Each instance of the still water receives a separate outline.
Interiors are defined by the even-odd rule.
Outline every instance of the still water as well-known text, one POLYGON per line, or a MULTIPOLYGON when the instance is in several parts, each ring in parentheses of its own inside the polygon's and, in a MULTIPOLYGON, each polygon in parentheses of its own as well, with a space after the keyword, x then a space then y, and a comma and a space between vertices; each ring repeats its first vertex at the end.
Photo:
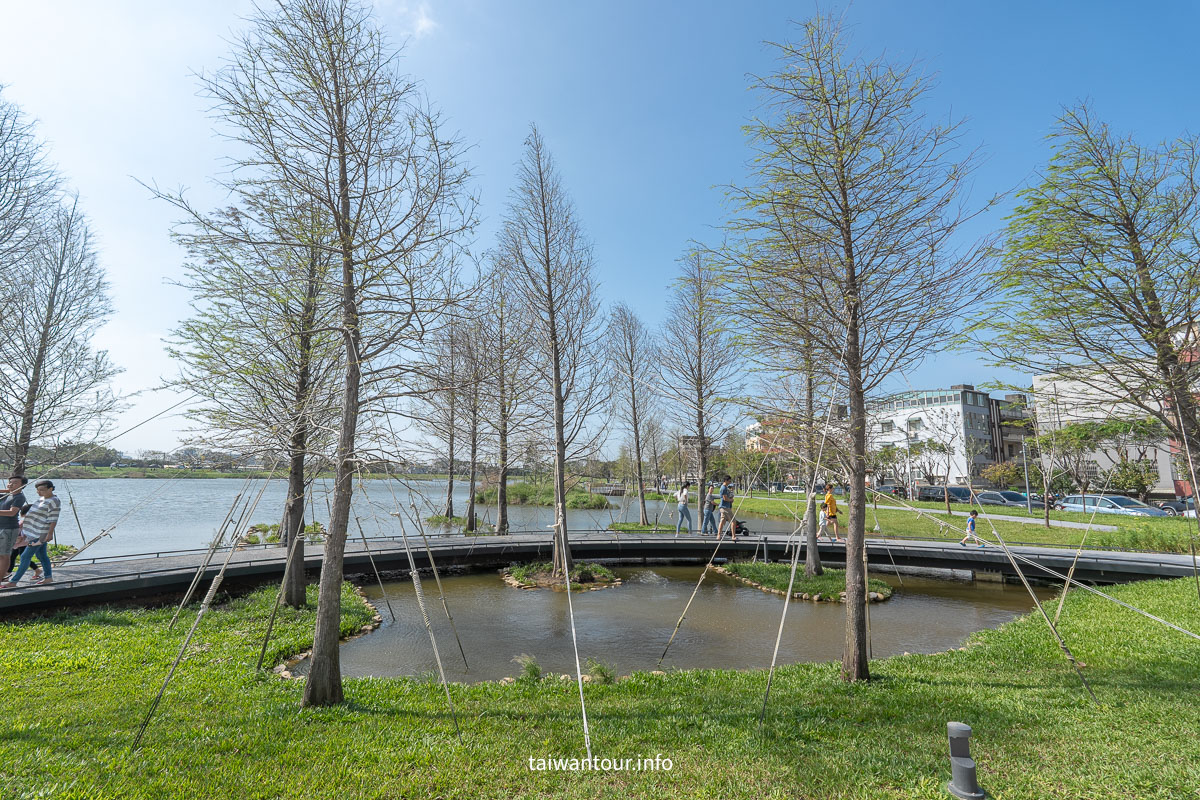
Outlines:
MULTIPOLYGON (((80 525, 87 539, 116 524, 111 533, 88 549, 87 556, 109 556, 207 547, 239 492, 253 503, 264 483, 256 480, 248 487, 243 479, 206 479, 168 478, 160 479, 128 479, 56 480, 56 491, 64 502, 56 538, 61 544, 81 544, 80 525), (72 508, 79 518, 78 526, 72 508)), ((442 512, 446 488, 445 480, 425 480, 402 483, 380 479, 366 481, 365 490, 356 489, 352 513, 368 537, 400 535, 402 529, 393 514, 399 506, 405 509, 414 503, 423 518, 442 512)), ((569 512, 569 525, 572 530, 605 529, 613 521, 637 520, 637 510, 631 498, 612 498, 610 510, 569 512)), ((269 481, 250 518, 251 523, 279 523, 286 493, 286 481, 269 481)), ((517 530, 545 530, 553 521, 552 508, 514 506, 510 508, 510 526, 517 530)), ((328 523, 331 481, 317 481, 306 518, 328 523)), ((465 482, 455 480, 455 513, 465 513, 467 494, 465 482)), ((495 521, 495 508, 482 507, 477 512, 482 523, 495 521)), ((649 503, 649 513, 667 519, 662 503, 649 503)), ((357 537, 358 528, 352 519, 350 534, 357 537)))
MULTIPOLYGON (((423 581, 427 605, 448 679, 469 682, 520 674, 520 666, 512 660, 523 653, 534 656, 546 672, 575 673, 566 594, 557 591, 516 589, 503 583, 497 572, 443 578, 446 598, 471 668, 467 673, 431 578, 423 581)), ((616 668, 618 674, 653 669, 697 581, 702 567, 644 566, 614 569, 625 582, 622 586, 572 595, 581 661, 591 657, 616 668)), ((887 578, 897 590, 889 601, 871 604, 872 655, 939 652, 957 646, 973 631, 997 626, 1033 608, 1031 599, 1022 587, 988 583, 975 584, 905 576, 903 588, 895 577, 887 578)), ((710 574, 694 601, 664 664, 665 668, 763 668, 769 665, 784 598, 746 586, 720 574, 710 574)), ((364 587, 385 620, 378 630, 343 644, 341 652, 342 674, 355 677, 420 675, 436 669, 431 645, 409 581, 384 584, 397 618, 393 623, 377 585, 364 587)), ((844 633, 844 608, 839 604, 796 602, 790 604, 779 656, 779 664, 840 660, 844 633)), ((301 661, 295 671, 303 673, 307 664, 301 661)))

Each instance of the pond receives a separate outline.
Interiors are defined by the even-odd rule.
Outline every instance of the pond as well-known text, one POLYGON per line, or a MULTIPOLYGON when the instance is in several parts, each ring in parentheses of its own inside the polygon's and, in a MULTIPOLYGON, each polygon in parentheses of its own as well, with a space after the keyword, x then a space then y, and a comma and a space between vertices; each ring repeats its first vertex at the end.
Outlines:
MULTIPOLYGON (((521 673, 515 657, 530 654, 548 672, 575 674, 566 594, 557 591, 516 589, 503 583, 498 573, 489 572, 443 578, 446 598, 471 669, 466 671, 431 577, 423 580, 426 602, 448 679, 467 682, 496 679, 521 673)), ((572 595, 581 662, 590 657, 615 668, 618 674, 654 669, 700 574, 701 566, 641 566, 615 568, 623 586, 572 595)), ((1034 607, 1023 587, 996 583, 969 583, 905 575, 903 587, 895 576, 885 578, 897 589, 890 600, 870 605, 873 656, 938 652, 957 646, 973 631, 999 626, 1034 607)), ((769 666, 784 599, 712 572, 705 578, 662 668, 764 668, 769 666)), ((384 584, 398 620, 392 621, 377 584, 363 588, 385 620, 379 629, 342 645, 341 665, 344 676, 422 676, 436 669, 431 644, 417 607, 411 581, 384 584)), ((794 601, 789 608, 779 655, 779 664, 841 660, 845 612, 842 605, 794 601)), ((303 675, 307 665, 303 660, 293 670, 303 675)))
MULTIPOLYGON (((77 546, 116 523, 112 533, 89 548, 87 556, 112 556, 206 547, 240 491, 252 500, 264 489, 250 518, 251 523, 279 523, 287 488, 284 480, 247 483, 240 479, 193 479, 185 478, 56 480, 56 492, 64 502, 56 539, 59 543, 77 546)), ((367 537, 400 535, 402 529, 392 512, 415 504, 423 518, 442 512, 446 490, 446 480, 422 480, 403 483, 379 479, 366 481, 365 490, 355 492, 350 536, 358 537, 358 523, 367 537)), ((633 498, 612 498, 609 510, 571 510, 567 521, 572 530, 605 529, 613 521, 637 521, 637 509, 633 498)), ((511 506, 510 525, 513 530, 545 530, 553 521, 552 508, 511 506)), ((328 523, 331 481, 317 481, 306 518, 328 523)), ((465 513, 467 495, 465 483, 455 480, 455 513, 465 513)), ((660 514, 665 522, 674 512, 660 503, 648 503, 650 515, 660 514)), ((478 509, 479 520, 486 524, 495 521, 495 509, 487 505, 478 509)))

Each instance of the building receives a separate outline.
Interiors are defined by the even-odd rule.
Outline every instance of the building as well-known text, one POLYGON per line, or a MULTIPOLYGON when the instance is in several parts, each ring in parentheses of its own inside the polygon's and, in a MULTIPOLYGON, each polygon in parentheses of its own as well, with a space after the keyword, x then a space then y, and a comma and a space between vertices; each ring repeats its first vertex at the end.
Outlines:
MULTIPOLYGON (((970 385, 963 384, 943 389, 904 392, 869 404, 869 440, 874 451, 889 446, 909 452, 920 451, 913 446, 931 442, 945 448, 947 454, 938 458, 929 457, 920 465, 906 465, 909 472, 917 471, 919 480, 955 484, 978 483, 981 470, 989 464, 1020 459, 1024 437, 1029 433, 1024 395, 1012 394, 996 399, 970 385)), ((898 474, 884 474, 879 479, 900 479, 898 474)))
MULTIPOLYGON (((1107 390, 1096 382, 1104 379, 1097 377, 1091 382, 1058 379, 1054 376, 1035 376, 1034 381, 1034 412, 1038 435, 1046 434, 1070 424, 1085 422, 1102 422, 1114 419, 1138 419, 1147 417, 1146 409, 1131 402, 1119 402, 1119 392, 1107 390)), ((1149 493, 1154 496, 1165 497, 1186 496, 1191 493, 1190 483, 1176 456, 1182 448, 1173 440, 1165 437, 1161 442, 1135 453, 1127 449, 1126 458, 1146 457, 1159 477, 1149 493)), ((1094 489, 1100 489, 1103 473, 1112 468, 1121 454, 1110 447, 1090 453, 1086 471, 1096 483, 1094 489)))
POLYGON ((757 421, 745 428, 745 449, 750 452, 787 456, 795 453, 799 445, 795 421, 782 417, 772 417, 757 421))

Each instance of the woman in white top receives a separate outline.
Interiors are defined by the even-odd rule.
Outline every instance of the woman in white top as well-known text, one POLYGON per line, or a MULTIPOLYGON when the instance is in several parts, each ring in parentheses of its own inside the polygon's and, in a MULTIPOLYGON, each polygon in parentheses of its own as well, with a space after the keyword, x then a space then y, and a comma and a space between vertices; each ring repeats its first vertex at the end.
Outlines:
POLYGON ((679 518, 677 523, 676 534, 677 536, 686 521, 686 532, 690 534, 692 520, 690 512, 689 503, 690 494, 689 493, 690 482, 684 482, 681 487, 675 495, 678 506, 679 518))

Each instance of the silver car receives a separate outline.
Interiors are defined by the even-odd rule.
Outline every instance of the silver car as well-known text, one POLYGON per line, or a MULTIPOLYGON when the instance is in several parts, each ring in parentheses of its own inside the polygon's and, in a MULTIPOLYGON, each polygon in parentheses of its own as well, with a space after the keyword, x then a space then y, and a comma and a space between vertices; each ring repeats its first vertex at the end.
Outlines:
POLYGON ((988 505, 1026 508, 1027 504, 1025 496, 1013 491, 986 491, 977 493, 976 498, 977 502, 981 505, 988 505))
POLYGON ((1059 510, 1116 514, 1143 516, 1168 516, 1165 512, 1160 509, 1152 507, 1135 499, 1120 495, 1089 495, 1084 496, 1080 495, 1068 495, 1058 502, 1055 507, 1059 510))

